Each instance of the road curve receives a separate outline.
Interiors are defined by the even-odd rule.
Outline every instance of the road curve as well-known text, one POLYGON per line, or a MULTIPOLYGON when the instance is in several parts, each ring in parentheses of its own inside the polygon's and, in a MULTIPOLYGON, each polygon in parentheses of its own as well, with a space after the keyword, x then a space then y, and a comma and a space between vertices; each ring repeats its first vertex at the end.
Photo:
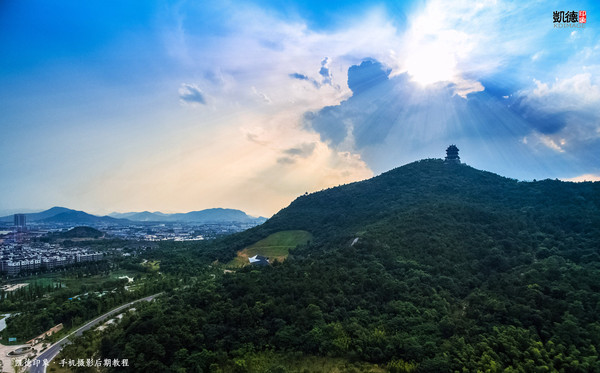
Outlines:
POLYGON ((34 373, 46 373, 46 366, 61 350, 64 346, 70 342, 69 338, 73 336, 79 336, 86 331, 115 314, 127 308, 136 303, 143 301, 150 301, 163 293, 159 293, 139 299, 117 307, 87 323, 52 345, 39 355, 32 361, 33 363, 29 368, 29 372, 34 373), (44 361, 46 361, 46 365, 44 365, 44 361))

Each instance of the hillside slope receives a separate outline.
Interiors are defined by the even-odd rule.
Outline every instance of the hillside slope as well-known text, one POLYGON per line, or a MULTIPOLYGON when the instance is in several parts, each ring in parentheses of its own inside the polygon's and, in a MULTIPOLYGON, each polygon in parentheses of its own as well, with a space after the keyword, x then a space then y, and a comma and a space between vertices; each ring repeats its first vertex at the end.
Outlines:
POLYGON ((79 226, 71 229, 65 232, 56 233, 51 236, 58 238, 70 239, 75 238, 86 238, 95 239, 103 237, 105 233, 94 228, 85 226, 79 226))
MULTIPOLYGON (((462 165, 448 165, 439 160, 426 160, 400 167, 375 178, 302 196, 262 225, 242 233, 180 252, 178 262, 171 250, 163 252, 161 268, 175 273, 189 267, 188 272, 217 257, 231 260, 237 251, 281 230, 304 230, 314 235, 311 243, 295 248, 285 262, 259 270, 247 267, 217 279, 209 285, 190 286, 162 303, 153 304, 140 316, 134 315, 123 321, 123 328, 110 336, 104 354, 108 357, 124 350, 138 371, 176 367, 194 370, 191 361, 202 361, 195 366, 208 371, 212 363, 226 371, 264 371, 270 364, 255 357, 258 352, 273 351, 282 355, 296 353, 326 356, 376 363, 392 371, 446 372, 457 371, 548 371, 583 372, 600 370, 597 352, 600 348, 600 183, 567 183, 558 181, 520 182, 462 165), (184 354, 170 341, 194 341, 184 354), (151 339, 153 347, 140 343, 151 339), (189 358, 195 354, 203 356, 200 360, 189 358)), ((299 371, 297 367, 285 366, 288 371, 299 371)))
POLYGON ((330 230, 335 229, 350 233, 365 225, 379 220, 396 212, 414 208, 419 209, 441 203, 455 202, 460 204, 481 205, 491 211, 503 210, 522 213, 533 219, 549 215, 558 215, 579 221, 577 217, 585 213, 597 218, 600 210, 600 183, 572 183, 550 180, 535 182, 520 182, 464 165, 446 164, 442 160, 432 159, 415 162, 395 169, 371 179, 326 190, 297 198, 292 204, 275 215, 265 225, 262 229, 305 229, 317 235, 324 234, 330 230))

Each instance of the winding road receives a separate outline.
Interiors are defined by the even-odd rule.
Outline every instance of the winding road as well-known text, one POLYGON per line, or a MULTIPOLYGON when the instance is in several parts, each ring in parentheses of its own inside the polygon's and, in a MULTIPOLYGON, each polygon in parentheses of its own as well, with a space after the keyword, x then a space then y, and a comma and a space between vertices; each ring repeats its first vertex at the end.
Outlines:
POLYGON ((29 368, 29 372, 34 373, 46 373, 46 367, 50 362, 61 350, 66 344, 70 342, 69 338, 80 336, 84 332, 90 329, 103 321, 136 303, 143 301, 150 301, 163 293, 160 293, 136 300, 120 306, 106 313, 87 323, 52 345, 33 360, 34 364, 29 368), (47 365, 43 365, 45 361, 47 365))

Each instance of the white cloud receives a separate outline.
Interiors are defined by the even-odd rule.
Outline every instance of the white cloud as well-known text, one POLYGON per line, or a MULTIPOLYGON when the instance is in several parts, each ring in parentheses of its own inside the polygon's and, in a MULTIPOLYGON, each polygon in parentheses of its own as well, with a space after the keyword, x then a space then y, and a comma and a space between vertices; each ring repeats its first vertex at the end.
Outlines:
POLYGON ((545 135, 539 135, 539 139, 543 144, 549 148, 561 153, 565 152, 564 151, 563 146, 565 145, 566 141, 563 139, 557 141, 552 138, 551 136, 545 135))
POLYGON ((535 87, 533 90, 521 92, 522 95, 526 96, 526 100, 533 105, 544 110, 551 112, 588 110, 600 107, 600 85, 593 78, 591 73, 581 73, 567 78, 557 79, 551 84, 542 82, 534 79, 535 87))
POLYGON ((517 96, 522 98, 521 106, 537 113, 547 121, 554 120, 558 123, 557 130, 543 135, 541 143, 550 148, 561 152, 566 151, 577 151, 578 148, 592 140, 600 139, 600 113, 597 109, 600 105, 600 86, 595 78, 589 73, 581 73, 566 78, 558 79, 550 83, 535 80, 532 88, 518 92, 517 96))
POLYGON ((458 79, 453 87, 455 94, 466 99, 468 94, 484 91, 484 86, 479 82, 475 80, 465 79, 458 79))
POLYGON ((265 94, 257 90, 256 87, 253 86, 252 88, 252 92, 265 103, 270 104, 272 103, 272 100, 265 94))

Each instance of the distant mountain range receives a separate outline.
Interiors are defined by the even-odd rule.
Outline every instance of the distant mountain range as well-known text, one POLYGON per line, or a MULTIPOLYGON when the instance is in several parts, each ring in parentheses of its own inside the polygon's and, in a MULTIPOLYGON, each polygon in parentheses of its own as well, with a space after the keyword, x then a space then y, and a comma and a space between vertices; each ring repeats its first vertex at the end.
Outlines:
MULTIPOLYGON (((129 222, 127 219, 119 219, 108 216, 98 216, 87 213, 83 211, 79 211, 62 207, 54 207, 44 211, 35 213, 26 213, 26 222, 58 223, 86 225, 103 224, 116 224, 129 222)), ((0 222, 12 222, 14 218, 14 215, 9 215, 0 218, 0 222)))
MULTIPOLYGON (((28 222, 64 223, 71 224, 83 224, 87 225, 102 224, 126 224, 134 222, 175 222, 198 223, 222 223, 226 222, 249 223, 255 223, 259 224, 267 220, 263 217, 254 218, 248 215, 242 211, 233 209, 216 208, 184 213, 166 214, 159 212, 150 212, 146 211, 142 212, 113 213, 108 216, 97 216, 81 211, 74 210, 63 207, 55 207, 41 212, 25 214, 28 222)), ((13 222, 14 215, 0 217, 0 222, 13 222)))
POLYGON ((108 214, 114 218, 122 218, 134 221, 145 221, 182 222, 198 222, 202 223, 217 222, 240 222, 244 223, 259 222, 265 222, 267 219, 263 217, 256 218, 248 215, 243 211, 234 209, 213 208, 199 211, 194 211, 186 213, 179 213, 167 214, 160 212, 153 212, 145 211, 141 212, 115 213, 108 214))

